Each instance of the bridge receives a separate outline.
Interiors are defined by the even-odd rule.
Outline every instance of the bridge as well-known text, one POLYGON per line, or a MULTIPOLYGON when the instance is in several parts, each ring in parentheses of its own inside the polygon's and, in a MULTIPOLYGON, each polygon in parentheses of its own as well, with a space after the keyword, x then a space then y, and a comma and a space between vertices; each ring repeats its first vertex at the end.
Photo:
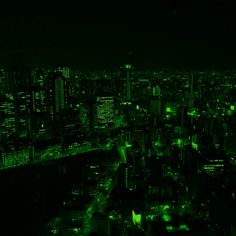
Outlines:
POLYGON ((21 153, 21 157, 19 157, 19 153, 15 152, 12 152, 10 157, 6 157, 12 160, 1 164, 0 169, 1 170, 15 168, 31 164, 37 164, 43 162, 74 156, 89 152, 101 150, 106 151, 112 150, 112 146, 108 144, 104 145, 100 145, 94 146, 89 142, 84 142, 80 144, 76 142, 71 144, 68 148, 62 151, 61 150, 61 145, 58 144, 50 147, 38 153, 36 153, 35 158, 32 160, 29 159, 25 161, 21 162, 19 160, 20 158, 24 159, 24 157, 21 153))
MULTIPOLYGON (((81 143, 75 142, 70 144, 67 148, 62 151, 60 143, 49 147, 35 154, 35 157, 31 160, 29 156, 26 149, 25 154, 23 149, 21 154, 21 152, 16 152, 8 153, 6 159, 0 165, 0 170, 15 168, 31 164, 36 164, 47 161, 64 158, 81 154, 89 152, 101 150, 108 151, 112 149, 111 142, 103 145, 99 145, 94 146, 90 141, 85 141, 81 143)), ((122 130, 131 129, 138 126, 142 126, 145 124, 138 124, 130 126, 126 124, 119 124, 107 130, 98 131, 89 135, 87 140, 93 140, 96 135, 101 136, 108 134, 113 134, 122 130)))

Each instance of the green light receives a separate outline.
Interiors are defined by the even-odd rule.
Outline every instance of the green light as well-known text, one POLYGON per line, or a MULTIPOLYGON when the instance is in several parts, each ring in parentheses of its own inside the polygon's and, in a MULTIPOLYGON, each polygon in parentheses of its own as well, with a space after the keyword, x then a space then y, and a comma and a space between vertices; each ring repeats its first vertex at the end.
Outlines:
POLYGON ((180 230, 190 231, 189 230, 189 229, 187 225, 185 224, 180 224, 180 230))
POLYGON ((167 225, 166 228, 168 232, 173 232, 174 230, 173 226, 171 225, 167 225))
POLYGON ((186 113, 190 116, 193 117, 198 117, 199 115, 199 113, 197 109, 195 108, 193 108, 191 109, 186 113))
POLYGON ((166 210, 170 208, 170 206, 168 205, 164 205, 163 210, 166 210))
POLYGON ((170 107, 166 107, 166 112, 172 112, 172 109, 170 107))
POLYGON ((127 148, 132 147, 132 144, 129 144, 126 140, 125 143, 125 147, 127 148))
POLYGON ((232 105, 229 107, 231 108, 229 109, 234 111, 235 110, 235 106, 233 105, 232 105))
POLYGON ((170 215, 164 214, 162 217, 163 221, 168 222, 170 222, 172 219, 170 215))
POLYGON ((138 105, 136 105, 136 110, 140 110, 140 106, 138 105))
POLYGON ((175 139, 173 142, 174 145, 175 143, 178 147, 182 147, 184 144, 184 143, 183 139, 177 138, 179 139, 175 139))
POLYGON ((138 224, 140 225, 141 223, 141 214, 137 214, 137 216, 133 210, 132 211, 132 220, 135 225, 138 224))
POLYGON ((118 151, 120 155, 122 161, 125 162, 126 162, 126 152, 124 147, 119 146, 118 149, 118 151))
POLYGON ((153 143, 155 147, 161 147, 162 146, 160 141, 154 141, 154 143, 153 143))
POLYGON ((131 65, 130 64, 126 64, 124 67, 127 69, 131 69, 131 65))
POLYGON ((122 102, 121 105, 132 105, 132 102, 122 102))
POLYGON ((197 144, 193 142, 192 141, 192 145, 191 143, 193 149, 198 150, 198 144, 197 144))

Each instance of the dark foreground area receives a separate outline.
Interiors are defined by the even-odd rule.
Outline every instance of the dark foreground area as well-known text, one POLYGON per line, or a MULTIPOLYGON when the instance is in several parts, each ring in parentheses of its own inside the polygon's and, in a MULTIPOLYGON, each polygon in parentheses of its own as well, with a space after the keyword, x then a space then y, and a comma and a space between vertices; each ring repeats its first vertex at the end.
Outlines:
POLYGON ((68 186, 64 177, 60 175, 54 166, 44 166, 36 167, 29 166, 18 169, 0 173, 1 194, 0 198, 1 202, 0 206, 1 210, 1 224, 0 235, 37 235, 44 224, 50 220, 59 210, 62 201, 68 191, 68 186))

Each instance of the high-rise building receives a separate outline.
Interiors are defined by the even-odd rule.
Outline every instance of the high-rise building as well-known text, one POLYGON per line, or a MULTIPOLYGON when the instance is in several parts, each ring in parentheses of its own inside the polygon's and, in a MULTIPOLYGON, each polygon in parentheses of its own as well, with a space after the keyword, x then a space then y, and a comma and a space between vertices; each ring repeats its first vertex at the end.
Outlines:
POLYGON ((65 108, 65 83, 63 78, 61 77, 57 77, 55 80, 55 109, 56 113, 60 112, 61 111, 65 108))
POLYGON ((118 180, 118 184, 119 188, 125 190, 123 189, 128 189, 129 185, 129 168, 127 163, 121 163, 118 170, 117 174, 118 180))
POLYGON ((62 76, 67 79, 71 78, 70 77, 70 68, 69 68, 65 66, 61 66, 63 67, 58 67, 58 71, 61 72, 62 76))
POLYGON ((32 91, 32 108, 33 112, 32 121, 32 129, 33 133, 32 134, 32 138, 37 140, 39 139, 43 139, 47 136, 50 124, 49 125, 50 117, 48 111, 47 93, 46 78, 46 77, 43 70, 38 69, 33 73, 33 77, 34 83, 32 91))
POLYGON ((132 81, 131 75, 132 77, 131 72, 133 68, 133 66, 129 64, 127 64, 122 67, 121 66, 122 72, 122 79, 124 82, 125 90, 124 88, 125 94, 124 94, 125 96, 125 100, 130 101, 131 99, 131 79, 132 81))
POLYGON ((32 85, 33 81, 30 69, 25 66, 21 61, 18 61, 8 68, 4 82, 5 92, 9 94, 12 94, 15 107, 16 130, 16 135, 21 138, 25 138, 30 136, 31 130, 31 124, 32 102, 32 85))
POLYGON ((62 138, 64 128, 63 125, 64 114, 68 113, 63 111, 68 108, 68 96, 66 83, 66 79, 62 76, 61 72, 55 71, 57 72, 49 72, 47 77, 46 80, 46 85, 47 91, 46 95, 47 103, 47 112, 50 117, 51 127, 51 131, 54 136, 54 137, 58 137, 62 138))
POLYGON ((16 60, 12 65, 8 67, 6 74, 5 80, 4 82, 4 86, 6 90, 6 92, 19 91, 25 91, 30 89, 32 85, 32 77, 30 69, 21 62, 21 60, 16 60))
POLYGON ((16 132, 16 125, 15 108, 14 99, 12 94, 7 94, 6 97, 5 101, 1 101, 0 106, 0 115, 1 113, 0 121, 0 136, 1 142, 5 142, 11 138, 16 132))
POLYGON ((96 100, 95 106, 96 106, 95 125, 96 128, 104 128, 115 125, 114 124, 114 102, 114 97, 111 96, 107 97, 97 97, 96 100))
POLYGON ((5 73, 4 69, 0 69, 0 95, 4 95, 6 92, 5 84, 6 78, 6 71, 5 73))
POLYGON ((31 142, 32 126, 32 88, 33 82, 32 78, 31 71, 19 61, 10 66, 2 80, 2 84, 4 88, 4 99, 1 101, 0 108, 3 119, 1 121, 1 137, 5 144, 5 148, 2 154, 2 162, 5 167, 19 165, 23 164, 28 163, 33 154, 32 150, 34 149, 31 142))
POLYGON ((58 114, 65 108, 65 102, 66 98, 65 93, 66 86, 65 85, 65 79, 61 74, 60 72, 50 72, 47 77, 47 98, 48 104, 47 102, 48 108, 48 112, 50 113, 52 121, 58 118, 58 114))
POLYGON ((39 113, 45 112, 47 111, 46 92, 46 86, 45 75, 42 70, 38 70, 33 74, 34 84, 33 89, 32 93, 33 93, 32 97, 33 101, 32 100, 33 110, 34 112, 39 113))

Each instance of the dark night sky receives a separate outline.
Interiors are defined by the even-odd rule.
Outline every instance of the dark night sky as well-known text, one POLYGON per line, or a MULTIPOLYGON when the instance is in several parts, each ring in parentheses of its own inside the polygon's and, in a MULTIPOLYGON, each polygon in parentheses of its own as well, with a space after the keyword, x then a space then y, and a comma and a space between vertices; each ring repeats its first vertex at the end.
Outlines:
POLYGON ((138 66, 167 66, 176 65, 181 67, 190 66, 231 66, 236 65, 235 55, 236 51, 236 11, 234 0, 169 0, 141 1, 129 0, 95 1, 87 0, 83 2, 68 0, 61 3, 55 0, 42 0, 28 2, 15 0, 9 0, 3 8, 0 17, 0 62, 6 64, 12 57, 19 56, 23 58, 26 63, 33 66, 38 65, 51 66, 60 61, 65 61, 79 67, 97 67, 118 66, 127 60, 127 55, 130 54, 129 60, 138 66))

